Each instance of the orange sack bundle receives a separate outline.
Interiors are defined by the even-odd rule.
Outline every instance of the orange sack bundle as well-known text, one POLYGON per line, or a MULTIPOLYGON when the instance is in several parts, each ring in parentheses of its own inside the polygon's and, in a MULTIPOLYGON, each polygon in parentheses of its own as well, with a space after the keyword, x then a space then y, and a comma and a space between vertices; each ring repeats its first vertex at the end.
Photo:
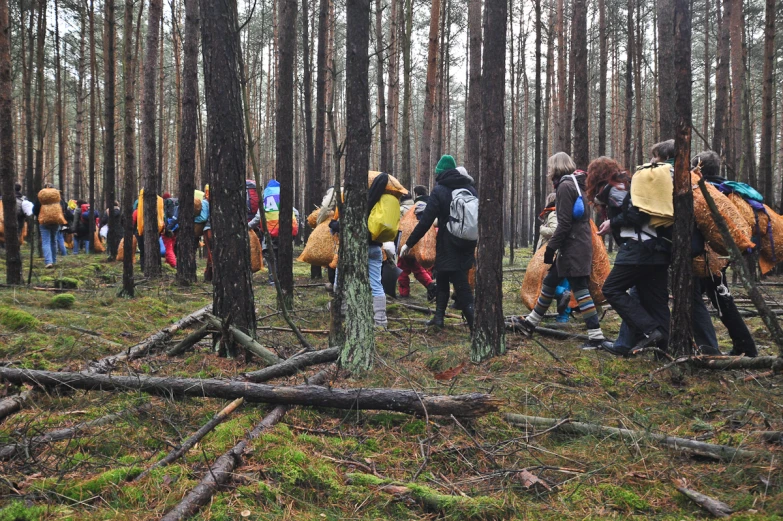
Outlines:
MULTIPOLYGON (((425 234, 422 238, 408 253, 408 257, 414 257, 421 266, 428 269, 435 265, 436 249, 437 231, 433 225, 425 234)), ((399 228, 401 233, 400 241, 400 245, 405 244, 418 223, 419 222, 415 214, 415 206, 412 206, 404 215, 400 220, 399 228)))
MULTIPOLYGON (((116 258, 117 261, 123 261, 125 252, 124 243, 124 238, 120 241, 116 258)), ((132 241, 132 254, 133 258, 132 262, 135 263, 136 259, 135 253, 137 249, 137 240, 134 234, 132 241)))
POLYGON ((709 245, 705 245, 705 253, 694 258, 692 262, 693 270, 693 276, 697 278, 706 278, 712 276, 721 277, 723 268, 728 266, 728 259, 720 257, 709 245))
POLYGON ((104 253, 106 250, 105 245, 102 241, 99 234, 99 229, 95 229, 93 237, 93 251, 97 253, 104 253))
POLYGON ((255 273, 261 270, 264 266, 263 262, 262 245, 257 235, 253 230, 249 230, 248 233, 249 237, 250 249, 251 273, 255 273))
POLYGON ((65 225, 67 223, 60 205, 60 195, 59 191, 53 188, 45 188, 38 192, 38 198, 41 205, 39 213, 38 220, 41 225, 65 225))
MULTIPOLYGON (((731 236, 741 251, 751 249, 756 245, 751 241, 752 233, 751 227, 734 205, 727 197, 711 184, 706 183, 707 189, 728 226, 731 236)), ((699 230, 704 236, 705 240, 715 252, 721 255, 728 255, 728 249, 723 240, 721 234, 698 184, 699 177, 696 173, 691 174, 693 189, 694 217, 699 230)))
MULTIPOLYGON (((611 266, 602 237, 598 236, 595 224, 591 221, 593 252, 591 273, 588 285, 590 293, 595 305, 606 303, 602 291, 603 285, 611 270, 611 266)), ((520 296, 523 303, 531 311, 535 306, 542 287, 543 281, 551 266, 543 263, 545 248, 539 248, 528 264, 520 291, 520 296)), ((572 292, 571 307, 577 307, 576 302, 572 292)))
POLYGON ((310 264, 316 266, 329 267, 336 255, 336 245, 335 238, 331 233, 329 226, 331 219, 326 219, 321 224, 317 225, 310 235, 302 253, 297 259, 298 261, 310 264))
POLYGON ((759 263, 762 274, 768 273, 775 267, 776 263, 783 261, 783 217, 764 204, 765 211, 757 211, 739 195, 731 192, 727 197, 751 228, 753 236, 757 238, 759 248, 759 263))

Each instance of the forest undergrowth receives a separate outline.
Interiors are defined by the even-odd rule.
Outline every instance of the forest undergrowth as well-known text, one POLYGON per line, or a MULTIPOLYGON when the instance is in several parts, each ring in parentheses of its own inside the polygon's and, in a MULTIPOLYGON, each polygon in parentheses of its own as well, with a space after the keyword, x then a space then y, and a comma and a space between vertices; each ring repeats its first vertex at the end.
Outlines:
MULTIPOLYGON (((581 341, 536 337, 561 360, 557 361, 535 342, 510 333, 507 354, 477 365, 470 363, 468 329, 459 319, 448 318, 444 332, 426 329, 426 315, 404 304, 427 306, 424 288, 412 282, 412 298, 389 300, 390 329, 378 332, 375 369, 363 377, 331 372, 329 385, 338 388, 392 387, 437 394, 490 393, 504 402, 500 412, 470 420, 451 417, 419 417, 398 413, 295 407, 251 444, 229 487, 217 493, 196 519, 212 520, 431 519, 699 519, 709 515, 675 489, 675 481, 727 504, 736 512, 731 519, 783 519, 783 448, 760 440, 754 431, 783 431, 782 376, 750 371, 683 370, 684 379, 673 379, 651 355, 621 360, 603 352, 578 350, 581 341), (644 435, 634 439, 576 435, 541 428, 525 430, 505 420, 505 413, 578 421, 682 437, 758 452, 758 459, 717 461, 659 445, 644 435)), ((19 444, 13 457, 0 462, 0 521, 33 520, 157 519, 176 505, 203 477, 214 460, 236 444, 273 407, 244 403, 182 458, 136 481, 132 480, 204 424, 229 403, 219 399, 154 397, 140 392, 61 391, 49 393, 35 391, 20 411, 0 422, 0 447, 19 444), (122 413, 110 422, 84 430, 78 436, 48 444, 28 443, 31 437, 112 414, 122 413)), ((30 288, 0 288, 0 359, 3 365, 33 369, 81 371, 92 361, 124 350, 211 301, 211 285, 201 282, 185 289, 174 284, 173 270, 165 267, 161 281, 138 280, 137 299, 120 298, 121 265, 85 255, 64 257, 52 271, 36 259, 30 288)), ((206 338, 184 355, 170 357, 161 351, 116 367, 113 374, 232 379, 263 365, 219 358, 206 338)), ((329 293, 309 278, 309 265, 296 263, 295 321, 315 348, 327 348, 329 293)), ((263 272, 254 275, 259 342, 285 359, 302 347, 277 311, 274 291, 263 272)), ((504 283, 506 315, 524 312, 518 294, 523 272, 508 271, 504 283)), ((764 356, 777 354, 759 318, 747 320, 764 356)), ((313 367, 298 375, 269 383, 297 385, 323 367, 313 367)), ((616 337, 620 319, 610 310, 603 319, 604 330, 616 337)), ((715 320, 723 352, 731 348, 726 330, 715 320)), ((765 286, 768 301, 783 300, 778 287, 765 286)), ((572 318, 565 331, 583 332, 578 318, 572 318)), ((516 268, 525 265, 529 250, 518 250, 516 268)), ((3 396, 17 395, 20 388, 3 384, 3 396)), ((177 333, 174 343, 190 331, 177 333)))

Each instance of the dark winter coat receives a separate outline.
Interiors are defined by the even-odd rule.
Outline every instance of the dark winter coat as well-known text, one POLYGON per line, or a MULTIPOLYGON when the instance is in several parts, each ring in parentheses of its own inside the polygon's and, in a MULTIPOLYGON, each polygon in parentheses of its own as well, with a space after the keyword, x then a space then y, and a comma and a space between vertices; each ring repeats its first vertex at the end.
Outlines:
POLYGON ((449 233, 446 228, 449 218, 453 190, 464 188, 468 189, 473 195, 478 196, 473 184, 474 180, 468 175, 457 169, 451 169, 437 177, 437 184, 431 192, 425 209, 421 215, 419 221, 405 244, 411 249, 421 239, 437 219, 439 224, 437 235, 435 268, 438 272, 467 271, 474 265, 475 260, 474 255, 475 247, 465 248, 458 244, 458 240, 449 233))
POLYGON ((632 205, 629 192, 626 196, 620 208, 610 209, 610 223, 613 235, 620 246, 615 259, 615 265, 669 265, 671 256, 671 227, 655 229, 659 237, 649 238, 641 233, 637 239, 624 238, 620 236, 620 228, 631 228, 639 229, 650 221, 650 216, 632 205))
MULTIPOLYGON (((557 227, 546 247, 557 251, 556 265, 558 273, 561 277, 577 277, 590 276, 592 269, 592 232, 590 224, 590 213, 587 207, 582 218, 578 219, 573 218, 573 211, 574 203, 579 195, 573 179, 569 176, 564 176, 560 181, 557 187, 556 194, 557 227)), ((586 175, 578 172, 575 176, 582 194, 586 191, 586 175)))

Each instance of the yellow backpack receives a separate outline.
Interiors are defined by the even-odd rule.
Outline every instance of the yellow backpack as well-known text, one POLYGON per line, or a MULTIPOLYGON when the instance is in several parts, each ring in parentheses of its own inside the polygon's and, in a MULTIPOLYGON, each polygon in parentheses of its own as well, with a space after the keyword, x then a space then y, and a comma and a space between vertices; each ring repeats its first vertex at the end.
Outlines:
POLYGON ((388 194, 383 194, 372 209, 368 219, 368 228, 372 241, 377 242, 395 241, 398 232, 400 219, 400 211, 399 200, 396 196, 388 194))

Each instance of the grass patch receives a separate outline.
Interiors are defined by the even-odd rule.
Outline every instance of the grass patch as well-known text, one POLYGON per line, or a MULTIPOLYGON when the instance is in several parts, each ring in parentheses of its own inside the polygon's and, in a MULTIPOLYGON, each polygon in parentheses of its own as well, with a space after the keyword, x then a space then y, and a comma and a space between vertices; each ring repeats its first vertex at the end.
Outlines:
POLYGON ((20 309, 4 306, 0 306, 0 323, 9 330, 18 331, 26 329, 33 329, 39 325, 39 321, 34 316, 27 312, 20 309))

